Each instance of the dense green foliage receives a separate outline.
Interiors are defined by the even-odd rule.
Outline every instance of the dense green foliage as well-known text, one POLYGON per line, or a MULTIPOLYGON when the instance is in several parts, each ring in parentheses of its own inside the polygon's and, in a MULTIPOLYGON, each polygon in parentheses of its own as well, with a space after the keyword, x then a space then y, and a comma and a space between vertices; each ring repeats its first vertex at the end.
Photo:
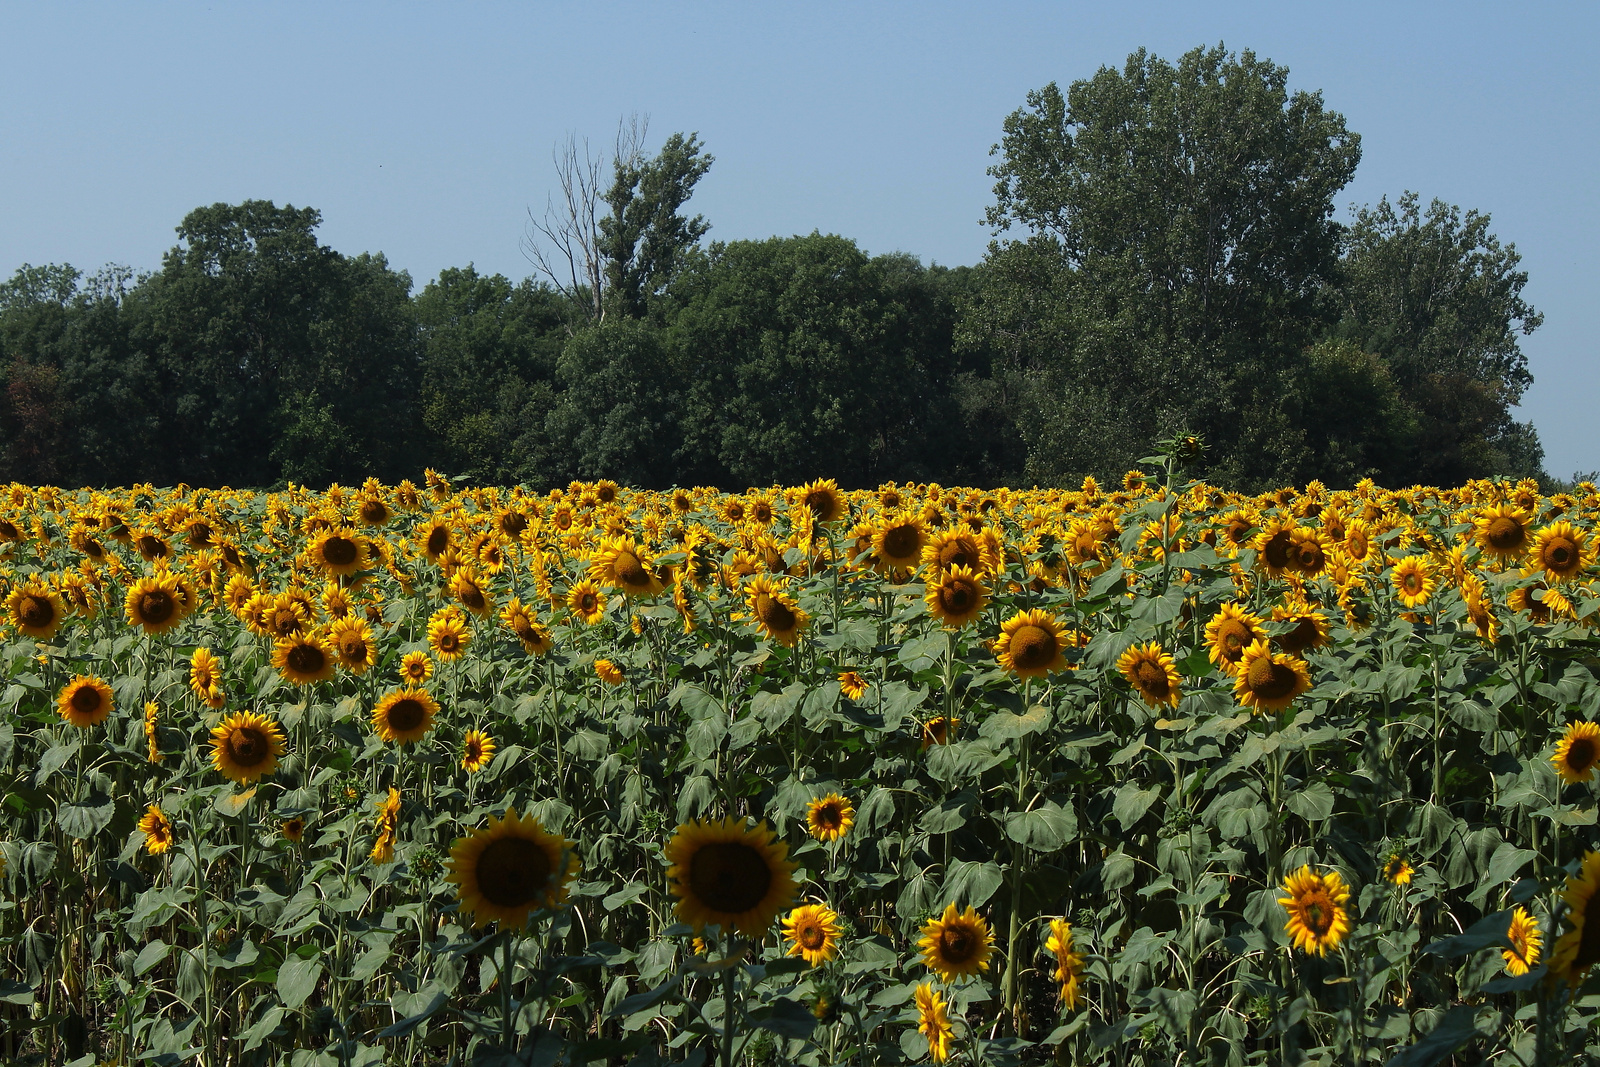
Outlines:
POLYGON ((870 256, 849 239, 828 234, 704 244, 710 223, 682 212, 712 160, 694 135, 672 134, 656 156, 619 155, 608 188, 594 190, 592 232, 565 250, 573 272, 556 285, 448 268, 419 292, 379 254, 348 257, 317 241, 318 211, 257 201, 200 208, 186 216, 160 270, 136 279, 116 267, 89 278, 69 266, 24 267, 0 287, 0 478, 78 484, 169 482, 250 485, 399 476, 426 465, 482 479, 547 486, 600 476, 645 486, 775 484, 827 473, 855 486, 897 480, 1073 484, 1085 474, 1120 475, 1156 436, 1193 431, 1209 442, 1207 476, 1247 490, 1288 481, 1456 484, 1471 477, 1541 475, 1542 451, 1532 427, 1510 415, 1531 379, 1518 340, 1542 321, 1524 299, 1518 253, 1491 234, 1488 215, 1406 195, 1334 221, 1334 202, 1360 161, 1360 138, 1314 93, 1288 91, 1286 68, 1217 46, 1168 62, 1141 52, 1066 89, 1046 85, 1005 121, 989 218, 997 236, 982 264, 948 270, 905 255, 870 256))

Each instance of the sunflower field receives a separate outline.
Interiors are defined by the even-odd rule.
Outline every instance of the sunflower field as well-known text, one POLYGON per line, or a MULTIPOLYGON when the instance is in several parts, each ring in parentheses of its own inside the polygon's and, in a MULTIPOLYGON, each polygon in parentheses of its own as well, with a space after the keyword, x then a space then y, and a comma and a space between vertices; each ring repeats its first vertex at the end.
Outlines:
POLYGON ((917 484, 844 492, 831 482, 747 491, 633 491, 602 480, 544 493, 426 481, 280 491, 0 488, 4 695, 0 722, 0 1058, 36 1064, 894 1064, 1566 1064, 1600 1057, 1600 922, 1586 915, 1600 887, 1595 770, 1600 761, 1600 490, 1543 497, 1533 483, 1477 482, 1455 489, 1291 488, 1251 497, 1185 479, 1183 441, 1113 486, 988 491, 917 484))

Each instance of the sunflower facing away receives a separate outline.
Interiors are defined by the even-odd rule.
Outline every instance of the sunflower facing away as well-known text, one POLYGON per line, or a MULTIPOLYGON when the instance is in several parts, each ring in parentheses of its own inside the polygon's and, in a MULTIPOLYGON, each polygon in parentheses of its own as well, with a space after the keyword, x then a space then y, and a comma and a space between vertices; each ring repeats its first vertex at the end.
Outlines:
POLYGON ((1234 603, 1223 603, 1216 615, 1206 624, 1205 633, 1209 658, 1225 675, 1235 675, 1246 648, 1267 636, 1262 619, 1234 603))
POLYGON ((1425 605, 1437 587, 1431 566, 1425 558, 1417 556, 1408 556, 1398 561, 1392 569, 1391 578, 1400 601, 1407 609, 1415 609, 1425 605))
POLYGON ((54 636, 65 613, 65 607, 60 595, 35 577, 12 589, 5 602, 12 623, 22 635, 46 641, 54 636))
POLYGON ((1514 909, 1507 935, 1512 947, 1502 952, 1506 972, 1514 977, 1528 973, 1537 963, 1540 957, 1542 940, 1538 922, 1525 908, 1519 906, 1514 909))
POLYGON ((970 906, 963 912, 958 912, 954 903, 949 903, 940 917, 927 920, 917 943, 923 957, 922 962, 946 983, 987 970, 993 946, 993 937, 987 922, 970 906))
POLYGON ((833 959, 837 953, 841 930, 836 913, 824 905, 803 905, 793 909, 781 922, 784 935, 789 942, 787 956, 801 956, 809 966, 814 967, 833 959))
POLYGON ((212 762, 215 769, 239 785, 246 785, 274 772, 277 758, 286 752, 286 739, 275 720, 252 712, 239 712, 227 717, 211 731, 212 762))
POLYGON ((810 623, 810 616, 799 607, 795 600, 786 594, 778 583, 765 575, 755 575, 745 587, 745 596, 757 628, 766 637, 790 648, 794 647, 800 634, 810 623))
POLYGON ((463 655, 471 641, 471 635, 466 622, 456 608, 446 607, 435 612, 428 623, 427 640, 434 654, 446 662, 453 662, 463 655))
POLYGON ((718 924, 723 930, 735 929, 749 937, 760 936, 792 901, 797 888, 792 876, 798 865, 787 859, 788 847, 777 840, 765 821, 749 828, 742 817, 717 820, 698 820, 680 825, 664 851, 670 864, 667 881, 676 899, 676 917, 699 932, 708 924, 718 924))
POLYGON ((828 842, 839 840, 847 834, 853 824, 855 811, 849 799, 836 792, 810 801, 807 808, 807 828, 810 835, 819 841, 828 842))
POLYGON ((159 854, 168 850, 173 843, 174 837, 171 824, 158 805, 150 804, 136 827, 145 837, 144 847, 151 854, 159 854))
POLYGON ((954 1036, 954 1030, 947 1012, 947 1003, 930 981, 918 984, 915 991, 915 1000, 918 1011, 918 1030, 927 1040, 931 1057, 935 1063, 942 1064, 948 1060, 954 1036))
POLYGON ((1058 998, 1063 1008, 1070 1012, 1075 1009, 1080 1000, 1079 977, 1083 970, 1084 962, 1082 954, 1074 951, 1073 936, 1070 923, 1062 919, 1051 919, 1044 948, 1055 960, 1055 969, 1052 976, 1058 985, 1058 998))
POLYGON ((923 725, 921 735, 921 746, 923 750, 935 745, 943 745, 948 743, 951 733, 960 726, 961 721, 959 717, 954 717, 949 720, 944 716, 937 716, 923 725))
POLYGON ((1021 678, 1043 677, 1066 668, 1064 629, 1054 615, 1042 609, 1033 609, 1018 612, 1003 624, 1001 633, 994 641, 994 652, 1001 667, 1021 678))
POLYGON ((838 676, 838 681, 841 693, 847 698, 853 701, 860 701, 870 688, 870 684, 857 671, 842 671, 838 676))
POLYGON ((440 707, 426 690, 404 688, 387 693, 374 708, 371 714, 373 729, 383 741, 404 744, 421 741, 434 726, 434 721, 440 707))
POLYGON ((497 920, 503 929, 521 929, 535 910, 560 907, 568 900, 568 884, 580 867, 574 843, 546 830, 536 817, 522 818, 514 807, 502 818, 491 817, 486 827, 472 830, 454 843, 446 867, 450 872, 446 879, 456 885, 461 912, 471 915, 474 928, 497 920))
POLYGON ((296 685, 307 685, 331 679, 335 673, 336 661, 321 634, 314 632, 309 634, 297 635, 275 641, 272 662, 286 680, 296 685))
POLYGON ((1569 724, 1563 737, 1557 744, 1551 760, 1564 783, 1575 783, 1589 781, 1593 776, 1596 765, 1600 762, 1600 723, 1580 720, 1569 724))
POLYGON ((461 767, 469 773, 475 773, 485 768, 489 763, 496 749, 496 744, 493 738, 485 732, 474 729, 466 732, 463 739, 461 767))
POLYGON ((1181 678, 1171 655, 1163 651, 1159 643, 1152 642, 1145 645, 1133 645, 1118 659, 1118 669, 1139 694, 1142 700, 1152 708, 1163 706, 1177 707, 1181 697, 1180 688, 1181 678))
POLYGON ((109 685, 98 677, 79 675, 62 688, 57 699, 57 708, 60 716, 75 727, 88 728, 105 721, 113 711, 113 694, 109 685))
POLYGON ((1282 888, 1286 896, 1278 899, 1288 912, 1289 918, 1285 926, 1294 947, 1323 957, 1329 948, 1336 948, 1351 928, 1346 904, 1350 895, 1337 870, 1320 874, 1307 865, 1287 877, 1282 888))
POLYGON ((969 624, 981 616, 988 602, 989 591, 973 569, 952 565, 927 583, 925 599, 929 613, 940 620, 947 628, 958 629, 969 624))
POLYGON ((1235 677, 1235 693, 1238 703, 1256 713, 1283 711, 1291 706, 1296 698, 1311 688, 1308 665, 1300 658, 1284 653, 1274 653, 1266 640, 1258 640, 1245 650, 1235 677))
POLYGON ((1600 960, 1600 922, 1589 924, 1587 910, 1600 888, 1600 852, 1588 851, 1584 856, 1578 873, 1567 877, 1561 896, 1568 909, 1563 919, 1571 927, 1554 943, 1548 959, 1550 973, 1563 978, 1573 987, 1580 985, 1591 967, 1600 960))

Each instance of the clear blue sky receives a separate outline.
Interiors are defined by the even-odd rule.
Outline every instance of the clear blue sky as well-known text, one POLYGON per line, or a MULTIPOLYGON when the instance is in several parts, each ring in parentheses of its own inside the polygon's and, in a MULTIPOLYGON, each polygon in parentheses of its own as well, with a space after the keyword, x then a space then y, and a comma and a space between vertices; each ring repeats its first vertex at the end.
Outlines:
POLYGON ((948 3, 666 4, 58 3, 0 1, 0 276, 29 261, 156 268, 181 216, 198 205, 256 197, 320 208, 323 240, 344 252, 382 251, 421 286, 445 266, 466 265, 519 278, 531 272, 519 246, 529 206, 542 209, 552 185, 551 146, 570 129, 608 146, 620 115, 647 112, 654 146, 672 130, 698 131, 716 162, 692 201, 721 239, 836 231, 874 253, 899 250, 950 265, 979 261, 990 236, 979 220, 990 199, 989 149, 1029 89, 1088 76, 1141 46, 1166 57, 1219 41, 1290 67, 1292 88, 1317 89, 1363 138, 1363 161, 1340 206, 1411 190, 1490 213, 1499 238, 1515 243, 1532 278, 1524 294, 1547 316, 1545 326, 1524 343, 1536 381, 1520 412, 1539 427, 1552 474, 1600 468, 1597 267, 1600 80, 1600 4, 1352 3, 948 3))

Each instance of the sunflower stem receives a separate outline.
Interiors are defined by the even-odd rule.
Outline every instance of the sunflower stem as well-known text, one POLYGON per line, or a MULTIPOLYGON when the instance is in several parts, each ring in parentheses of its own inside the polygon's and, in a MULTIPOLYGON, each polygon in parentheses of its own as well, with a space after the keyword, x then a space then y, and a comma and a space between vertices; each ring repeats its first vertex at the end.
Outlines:
POLYGON ((515 931, 507 929, 502 944, 502 958, 500 970, 502 1021, 502 1044, 506 1052, 513 1051, 514 1032, 513 1027, 511 986, 515 935, 515 931))

